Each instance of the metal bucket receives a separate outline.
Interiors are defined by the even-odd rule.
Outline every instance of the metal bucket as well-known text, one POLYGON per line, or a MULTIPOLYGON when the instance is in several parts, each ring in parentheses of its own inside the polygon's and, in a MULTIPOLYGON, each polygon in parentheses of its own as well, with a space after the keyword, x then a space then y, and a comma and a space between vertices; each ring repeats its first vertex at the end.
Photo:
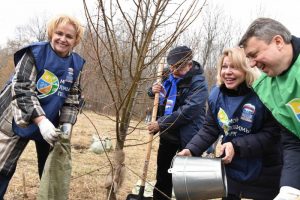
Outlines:
POLYGON ((173 160, 172 166, 169 170, 169 173, 172 173, 172 178, 174 190, 175 195, 177 200, 199 200, 219 198, 227 196, 227 181, 224 166, 220 158, 206 158, 198 157, 176 156, 173 160))

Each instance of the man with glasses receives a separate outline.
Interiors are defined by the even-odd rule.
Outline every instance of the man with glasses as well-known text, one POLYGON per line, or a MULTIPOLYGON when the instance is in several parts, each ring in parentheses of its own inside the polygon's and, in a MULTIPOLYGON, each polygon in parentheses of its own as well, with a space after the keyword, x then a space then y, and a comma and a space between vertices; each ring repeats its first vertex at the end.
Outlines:
POLYGON ((153 200, 161 200, 170 199, 172 194, 172 175, 168 173, 173 158, 178 150, 181 150, 198 131, 201 127, 204 120, 206 110, 205 106, 208 95, 207 85, 203 73, 203 69, 199 63, 193 60, 193 53, 191 49, 186 46, 178 46, 170 51, 167 57, 167 62, 170 66, 170 75, 164 80, 162 84, 155 83, 148 92, 149 96, 154 96, 155 93, 160 93, 160 102, 157 121, 148 124, 148 129, 152 135, 160 131, 160 141, 157 159, 157 170, 156 177, 157 181, 155 187, 153 195, 153 200))
POLYGON ((283 161, 284 163, 281 175, 280 192, 274 200, 295 200, 300 198, 300 109, 300 84, 299 80, 300 74, 300 38, 291 35, 290 31, 283 25, 279 22, 269 18, 258 18, 251 24, 238 44, 243 47, 252 67, 256 66, 262 70, 265 74, 253 84, 253 88, 263 102, 282 126, 282 131, 283 161))

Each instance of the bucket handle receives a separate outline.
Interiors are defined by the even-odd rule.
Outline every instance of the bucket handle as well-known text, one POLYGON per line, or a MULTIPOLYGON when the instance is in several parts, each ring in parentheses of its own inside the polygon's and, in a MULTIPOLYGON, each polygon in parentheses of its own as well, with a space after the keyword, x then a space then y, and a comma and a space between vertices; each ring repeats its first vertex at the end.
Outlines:
POLYGON ((171 162, 170 168, 168 169, 168 173, 169 173, 173 174, 172 173, 176 171, 174 169, 173 171, 173 167, 172 169, 174 161, 177 156, 177 153, 173 158, 171 162))
MULTIPOLYGON (((168 169, 168 173, 169 173, 173 174, 171 173, 181 172, 185 172, 185 169, 180 169, 180 170, 173 167, 173 165, 175 158, 179 155, 175 155, 172 160, 170 168, 168 169)), ((221 159, 221 164, 222 166, 223 162, 221 155, 220 157, 213 158, 216 159, 221 159)), ((202 172, 211 172, 211 170, 202 170, 202 172)), ((186 161, 188 157, 189 156, 182 156, 180 157, 185 157, 187 158, 183 161, 187 162, 186 161)), ((194 170, 196 171, 188 171, 191 172, 198 172, 198 170, 194 170)))
MULTIPOLYGON (((177 154, 173 157, 170 168, 168 169, 168 173, 172 173, 170 174, 177 172, 184 172, 184 169, 183 171, 174 169, 173 166, 173 164, 175 159, 178 155, 177 154)), ((179 156, 182 157, 186 157, 185 162, 186 162, 188 156, 179 156)))
POLYGON ((168 173, 171 174, 173 173, 173 167, 172 169, 174 161, 177 155, 176 155, 174 156, 173 157, 170 168, 168 169, 168 173))

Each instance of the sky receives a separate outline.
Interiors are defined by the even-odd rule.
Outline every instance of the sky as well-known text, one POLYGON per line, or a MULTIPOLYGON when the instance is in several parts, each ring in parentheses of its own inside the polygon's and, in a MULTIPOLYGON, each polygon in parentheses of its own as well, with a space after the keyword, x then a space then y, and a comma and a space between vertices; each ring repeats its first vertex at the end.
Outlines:
POLYGON ((222 7, 223 7, 225 11, 228 11, 228 15, 231 15, 235 21, 240 22, 245 31, 252 21, 258 17, 269 17, 275 19, 280 22, 288 28, 293 35, 300 37, 300 17, 299 13, 300 5, 300 0, 211 0, 217 3, 222 7))
POLYGON ((6 44, 7 39, 14 39, 16 27, 24 25, 29 24, 31 19, 35 19, 36 17, 40 17, 44 19, 48 19, 59 14, 66 14, 77 17, 83 24, 85 19, 82 0, 0 0, 0 25, 1 29, 0 34, 0 46, 6 44))
MULTIPOLYGON (((0 25, 1 29, 0 34, 0 46, 5 45, 8 38, 9 39, 15 39, 16 27, 29 24, 30 20, 39 17, 47 17, 46 20, 57 14, 66 14, 74 16, 84 23, 85 19, 82 0, 0 0, 0 25)), ((292 34, 300 37, 300 17, 299 13, 300 5, 300 0, 224 0, 206 0, 210 3, 218 4, 224 10, 226 15, 231 16, 233 20, 237 21, 244 30, 246 29, 251 22, 258 16, 271 17, 283 23, 292 33, 292 34)), ((180 0, 173 0, 176 1, 180 0)))

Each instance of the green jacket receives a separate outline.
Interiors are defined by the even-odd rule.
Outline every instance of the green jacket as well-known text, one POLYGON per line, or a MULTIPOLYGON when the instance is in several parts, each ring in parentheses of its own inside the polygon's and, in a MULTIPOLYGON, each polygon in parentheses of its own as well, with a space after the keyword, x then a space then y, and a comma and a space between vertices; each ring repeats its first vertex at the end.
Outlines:
POLYGON ((300 55, 288 71, 281 75, 274 77, 269 77, 264 73, 253 85, 253 89, 258 95, 261 100, 272 113, 276 120, 300 139, 300 55))

